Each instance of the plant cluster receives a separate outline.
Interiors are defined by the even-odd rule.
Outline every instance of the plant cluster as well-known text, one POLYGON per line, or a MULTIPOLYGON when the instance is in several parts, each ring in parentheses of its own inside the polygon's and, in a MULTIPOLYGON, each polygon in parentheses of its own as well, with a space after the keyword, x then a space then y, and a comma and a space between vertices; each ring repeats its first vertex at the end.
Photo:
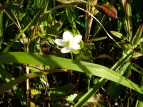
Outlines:
POLYGON ((121 1, 113 0, 109 1, 105 0, 12 0, 1 0, 0 3, 0 97, 1 95, 0 106, 18 107, 22 106, 33 107, 41 106, 46 107, 97 107, 95 106, 104 107, 143 107, 143 87, 142 83, 143 81, 142 77, 143 71, 142 61, 143 51, 143 16, 142 9, 143 1, 127 0, 119 0, 121 1))

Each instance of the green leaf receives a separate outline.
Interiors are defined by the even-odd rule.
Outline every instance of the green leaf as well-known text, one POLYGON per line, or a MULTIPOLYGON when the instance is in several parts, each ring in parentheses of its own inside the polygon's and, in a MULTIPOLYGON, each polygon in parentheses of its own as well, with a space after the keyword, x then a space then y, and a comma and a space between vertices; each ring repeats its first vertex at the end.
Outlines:
POLYGON ((137 58, 136 59, 142 56, 143 56, 143 53, 139 52, 135 52, 133 55, 133 58, 137 58))
POLYGON ((133 46, 134 45, 137 45, 142 36, 143 30, 143 24, 141 25, 140 25, 132 41, 133 46))
POLYGON ((31 89, 31 94, 35 95, 40 93, 39 92, 39 91, 35 89, 31 89))
MULTIPOLYGON (((107 93, 110 97, 111 95, 111 99, 117 100, 119 97, 121 93, 121 92, 126 88, 116 83, 112 82, 110 82, 107 88, 107 93)), ((130 65, 132 64, 128 63, 127 63, 123 65, 123 68, 122 66, 118 72, 122 75, 123 75, 128 78, 130 74, 131 66, 130 65)))
POLYGON ((97 41, 103 40, 108 38, 106 37, 98 37, 100 38, 96 38, 88 40, 88 42, 97 41))
POLYGON ((81 93, 77 93, 79 94, 73 94, 67 97, 66 100, 67 101, 71 103, 75 103, 76 102, 81 98, 83 94, 81 93))
MULTIPOLYGON (((83 105, 93 94, 94 96, 94 92, 95 93, 105 84, 107 80, 103 78, 101 78, 98 83, 94 84, 94 85, 86 94, 82 96, 78 102, 75 107, 79 107, 83 105)), ((117 61, 115 65, 114 63, 114 66, 110 69, 117 71, 120 67, 121 66, 126 62, 128 61, 128 60, 131 56, 133 51, 131 50, 130 50, 120 58, 121 59, 117 61)))
POLYGON ((118 63, 114 64, 115 65, 111 68, 114 70, 115 70, 119 69, 125 62, 128 62, 129 58, 132 56, 133 50, 129 50, 116 62, 118 63))
POLYGON ((28 40, 30 39, 26 37, 24 38, 20 38, 20 42, 23 44, 28 44, 30 40, 28 40))
MULTIPOLYGON (((136 106, 134 107, 142 107, 143 105, 143 94, 138 93, 138 99, 136 103, 136 106)), ((143 79, 142 77, 140 88, 141 87, 142 90, 143 88, 143 79)))
POLYGON ((86 94, 79 99, 78 103, 75 103, 77 104, 73 107, 82 107, 83 104, 87 102, 90 97, 100 89, 102 85, 104 85, 107 80, 102 78, 103 79, 100 79, 98 83, 93 86, 86 94))
POLYGON ((66 102, 67 101, 71 103, 74 103, 74 99, 79 95, 77 94, 73 94, 69 96, 66 98, 66 102))
MULTIPOLYGON (((115 82, 125 86, 134 90, 140 93, 143 93, 143 92, 138 85, 134 83, 128 79, 124 77, 112 70, 104 66, 96 64, 80 61, 76 61, 69 59, 62 58, 53 56, 43 55, 29 53, 19 52, 12 52, 8 53, 1 53, 0 56, 0 63, 20 63, 27 64, 44 65, 48 65, 58 67, 64 68, 81 72, 85 73, 89 73, 96 76, 102 77, 115 82)), ((16 83, 11 86, 18 84, 16 83)), ((6 89, 10 88, 9 86, 8 88, 4 88, 6 89)))
POLYGON ((81 52, 78 50, 71 50, 70 52, 74 54, 79 54, 81 52))
POLYGON ((143 69, 135 63, 132 63, 131 65, 131 69, 141 74, 142 76, 143 72, 143 69))
POLYGON ((121 33, 114 31, 110 31, 111 34, 116 37, 122 40, 127 40, 127 38, 121 33))

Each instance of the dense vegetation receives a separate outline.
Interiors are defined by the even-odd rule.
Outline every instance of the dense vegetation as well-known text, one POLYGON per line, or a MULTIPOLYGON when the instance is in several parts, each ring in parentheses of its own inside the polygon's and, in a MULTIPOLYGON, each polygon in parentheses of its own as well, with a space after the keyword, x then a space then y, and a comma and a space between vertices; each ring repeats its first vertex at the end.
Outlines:
POLYGON ((143 0, 12 0, 1 0, 0 3, 0 97, 1 95, 0 106, 5 107, 19 107, 23 106, 32 107, 73 107, 120 107, 143 107, 143 90, 142 81, 143 67, 142 63, 143 49, 143 0))

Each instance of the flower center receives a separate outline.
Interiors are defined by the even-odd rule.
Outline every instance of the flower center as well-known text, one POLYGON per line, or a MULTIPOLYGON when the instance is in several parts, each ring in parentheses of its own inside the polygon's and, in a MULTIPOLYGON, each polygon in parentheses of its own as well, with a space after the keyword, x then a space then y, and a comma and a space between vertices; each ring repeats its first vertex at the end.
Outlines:
POLYGON ((65 41, 66 46, 70 47, 74 45, 74 41, 69 39, 68 41, 65 41))

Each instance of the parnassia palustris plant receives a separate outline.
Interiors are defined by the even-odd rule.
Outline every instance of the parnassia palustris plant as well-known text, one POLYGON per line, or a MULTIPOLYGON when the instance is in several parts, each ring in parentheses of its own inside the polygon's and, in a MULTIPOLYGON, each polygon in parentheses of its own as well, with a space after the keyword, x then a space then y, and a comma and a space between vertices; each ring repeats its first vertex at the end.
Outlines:
POLYGON ((103 13, 107 16, 108 16, 112 18, 116 18, 117 20, 117 11, 114 6, 107 4, 100 5, 96 4, 95 7, 97 10, 103 13))

